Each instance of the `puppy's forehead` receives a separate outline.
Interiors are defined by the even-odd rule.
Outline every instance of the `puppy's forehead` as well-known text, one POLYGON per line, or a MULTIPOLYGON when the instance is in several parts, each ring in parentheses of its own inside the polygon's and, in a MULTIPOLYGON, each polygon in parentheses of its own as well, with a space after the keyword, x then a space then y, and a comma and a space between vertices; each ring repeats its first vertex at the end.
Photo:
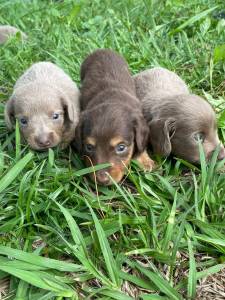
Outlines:
POLYGON ((95 111, 90 111, 86 116, 83 125, 83 131, 86 136, 90 136, 96 139, 100 139, 108 141, 112 138, 118 139, 119 136, 121 140, 131 140, 133 137, 133 127, 132 116, 124 114, 124 116, 120 114, 116 114, 115 111, 113 112, 108 111, 101 115, 97 110, 95 111))
POLYGON ((174 117, 179 125, 179 127, 183 127, 188 125, 188 128, 191 129, 195 127, 196 129, 200 128, 204 129, 209 128, 216 128, 216 118, 215 113, 209 103, 205 100, 198 96, 194 95, 180 95, 182 96, 177 96, 176 101, 168 103, 168 107, 165 108, 165 115, 170 117, 174 117))
POLYGON ((62 106, 60 99, 57 95, 52 94, 46 95, 40 92, 39 94, 35 93, 36 94, 19 94, 21 95, 16 94, 15 101, 15 113, 18 114, 24 114, 28 115, 37 114, 47 114, 51 112, 59 111, 63 109, 62 106))

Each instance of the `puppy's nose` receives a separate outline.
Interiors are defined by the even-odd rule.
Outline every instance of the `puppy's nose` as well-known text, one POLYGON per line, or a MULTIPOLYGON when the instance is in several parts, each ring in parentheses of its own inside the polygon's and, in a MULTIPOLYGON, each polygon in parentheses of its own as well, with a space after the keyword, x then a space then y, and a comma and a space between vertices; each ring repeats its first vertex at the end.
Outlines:
POLYGON ((48 147, 51 145, 52 138, 52 134, 50 133, 51 134, 39 136, 35 138, 35 142, 36 142, 38 146, 43 148, 48 147))
POLYGON ((225 157, 225 150, 223 146, 221 146, 220 151, 218 155, 218 160, 223 160, 225 157))
POLYGON ((98 171, 96 175, 97 179, 98 182, 103 185, 108 185, 110 183, 110 179, 106 171, 105 170, 101 170, 99 171, 98 171))

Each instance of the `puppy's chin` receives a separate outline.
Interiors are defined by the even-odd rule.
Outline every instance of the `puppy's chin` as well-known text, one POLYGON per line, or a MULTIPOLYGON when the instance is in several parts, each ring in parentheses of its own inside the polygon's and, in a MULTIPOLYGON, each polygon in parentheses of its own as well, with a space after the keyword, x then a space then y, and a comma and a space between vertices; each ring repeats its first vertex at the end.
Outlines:
MULTIPOLYGON (((128 166, 130 162, 130 159, 125 160, 127 161, 121 161, 121 163, 117 163, 119 162, 115 163, 117 164, 111 163, 112 166, 108 168, 97 171, 89 174, 90 179, 94 182, 97 181, 97 183, 101 185, 108 186, 113 185, 114 182, 119 183, 123 178, 126 172, 128 166)), ((90 164, 90 159, 89 161, 87 157, 85 158, 84 158, 86 166, 91 166, 92 164, 90 164)), ((93 167, 95 165, 93 162, 93 167)))
POLYGON ((57 146, 61 143, 61 139, 58 135, 54 135, 54 137, 50 144, 47 146, 41 146, 37 144, 33 138, 27 139, 27 142, 31 149, 42 152, 42 151, 46 151, 51 148, 53 148, 57 146))
POLYGON ((124 166, 120 165, 116 165, 118 166, 113 167, 108 170, 105 171, 105 173, 104 177, 98 174, 98 172, 94 173, 92 173, 89 175, 92 181, 97 181, 97 183, 101 185, 108 186, 113 185, 114 182, 118 183, 121 181, 125 174, 125 170, 124 166), (112 178, 113 180, 110 179, 112 178))

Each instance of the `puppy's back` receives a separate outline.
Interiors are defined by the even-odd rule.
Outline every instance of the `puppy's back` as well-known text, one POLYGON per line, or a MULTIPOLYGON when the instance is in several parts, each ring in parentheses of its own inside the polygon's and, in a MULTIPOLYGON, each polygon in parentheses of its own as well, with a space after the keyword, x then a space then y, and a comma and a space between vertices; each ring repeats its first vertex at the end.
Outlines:
POLYGON ((128 68, 128 64, 123 57, 109 49, 99 49, 87 57, 83 63, 81 67, 81 74, 80 72, 82 82, 81 93, 81 104, 83 109, 86 107, 90 100, 94 98, 97 94, 101 93, 105 90, 113 90, 111 89, 123 90, 131 94, 136 95, 135 86, 128 68))
POLYGON ((157 101, 160 99, 166 98, 177 95, 182 94, 189 94, 188 88, 184 81, 176 74, 164 68, 156 67, 142 72, 134 76, 133 76, 135 84, 136 90, 137 95, 140 100, 145 101, 157 101))

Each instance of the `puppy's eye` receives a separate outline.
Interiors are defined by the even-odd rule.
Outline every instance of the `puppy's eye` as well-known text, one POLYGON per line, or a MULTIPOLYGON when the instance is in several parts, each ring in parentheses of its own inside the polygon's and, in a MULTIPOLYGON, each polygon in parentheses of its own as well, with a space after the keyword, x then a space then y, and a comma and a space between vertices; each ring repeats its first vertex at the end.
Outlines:
POLYGON ((59 113, 54 113, 52 117, 54 120, 59 119, 59 115, 60 117, 59 113))
POLYGON ((124 144, 118 144, 115 148, 115 150, 117 154, 121 154, 127 151, 127 146, 124 144))
POLYGON ((94 152, 95 148, 95 146, 91 144, 86 144, 85 147, 86 152, 90 152, 88 153, 94 152))
POLYGON ((28 124, 28 120, 24 117, 23 117, 19 119, 19 123, 23 126, 26 126, 28 124))
POLYGON ((205 139, 205 137, 204 133, 200 132, 198 133, 197 133, 194 135, 194 139, 197 141, 201 141, 199 142, 203 143, 205 139))

